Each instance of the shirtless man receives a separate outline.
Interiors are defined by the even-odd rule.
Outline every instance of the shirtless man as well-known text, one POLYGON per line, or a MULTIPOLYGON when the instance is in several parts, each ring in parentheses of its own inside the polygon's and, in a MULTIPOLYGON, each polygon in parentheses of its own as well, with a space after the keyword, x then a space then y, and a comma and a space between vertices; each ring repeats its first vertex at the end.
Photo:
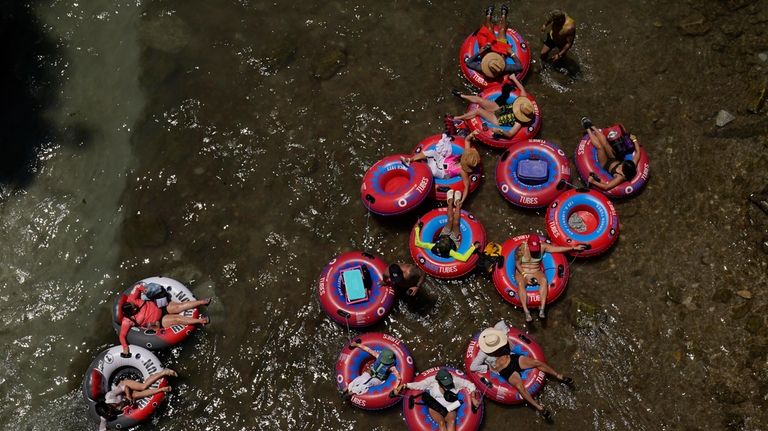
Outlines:
POLYGON ((547 21, 541 26, 540 31, 545 32, 551 23, 552 29, 547 33, 541 53, 541 61, 548 61, 549 52, 554 48, 558 48, 558 52, 549 58, 553 63, 563 58, 572 46, 574 42, 576 32, 575 21, 563 11, 557 9, 549 11, 547 21))
POLYGON ((539 310, 539 318, 546 319, 545 309, 548 291, 548 281, 544 272, 541 267, 544 252, 552 253, 563 252, 575 250, 584 250, 587 245, 581 244, 573 246, 556 246, 541 242, 539 236, 534 233, 530 233, 526 242, 521 244, 517 249, 516 254, 516 268, 515 275, 520 299, 525 316, 526 322, 530 323, 533 320, 529 312, 527 302, 526 286, 538 284, 540 287, 540 297, 541 304, 539 310))
POLYGON ((426 277, 424 272, 414 265, 406 263, 397 263, 389 266, 387 274, 385 274, 385 283, 392 286, 399 293, 404 292, 409 296, 415 296, 424 282, 426 277))

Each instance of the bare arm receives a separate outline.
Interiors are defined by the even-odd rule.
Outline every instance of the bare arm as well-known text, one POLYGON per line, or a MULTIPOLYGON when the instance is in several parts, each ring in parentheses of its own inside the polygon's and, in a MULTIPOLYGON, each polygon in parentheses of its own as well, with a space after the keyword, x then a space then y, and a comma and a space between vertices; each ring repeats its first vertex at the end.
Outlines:
POLYGON ((524 87, 517 77, 516 78, 515 74, 510 74, 509 77, 520 91, 520 96, 523 97, 527 96, 527 93, 524 87))
POLYGON ((456 204, 457 208, 458 206, 459 208, 468 195, 469 191, 470 181, 468 173, 467 173, 462 169, 460 172, 460 174, 464 187, 461 201, 456 204))
POLYGON ((522 124, 519 122, 515 122, 515 123, 509 131, 506 131, 500 128, 492 128, 493 133, 501 135, 507 138, 513 138, 519 131, 522 127, 522 124))
POLYGON ((569 251, 580 250, 584 250, 586 246, 584 244, 580 244, 572 246, 556 246, 549 244, 542 243, 542 252, 556 253, 560 253, 569 251))
POLYGON ((375 358, 377 358, 379 354, 366 346, 355 341, 352 341, 350 344, 351 346, 359 348, 375 358))
POLYGON ((626 181, 626 179, 623 175, 617 174, 612 179, 612 180, 607 183, 597 181, 590 176, 588 182, 604 191, 610 190, 622 183, 626 181))
POLYGON ((633 157, 633 162, 634 162, 636 166, 638 166, 641 156, 641 147, 640 142, 636 139, 632 139, 633 142, 635 146, 635 151, 633 157))

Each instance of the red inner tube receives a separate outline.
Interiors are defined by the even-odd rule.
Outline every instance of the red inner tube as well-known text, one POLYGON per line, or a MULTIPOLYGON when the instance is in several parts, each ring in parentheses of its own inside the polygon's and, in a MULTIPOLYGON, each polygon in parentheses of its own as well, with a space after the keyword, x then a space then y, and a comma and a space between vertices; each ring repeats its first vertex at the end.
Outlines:
MULTIPOLYGON (((482 89, 494 84, 500 84, 507 78, 494 78, 488 77, 481 73, 467 67, 464 59, 467 55, 471 57, 475 55, 480 49, 475 33, 471 33, 463 42, 459 54, 459 63, 462 74, 477 88, 482 89)), ((526 75, 530 67, 531 59, 531 54, 530 47, 521 35, 516 31, 508 27, 506 33, 507 42, 512 48, 523 70, 516 75, 521 82, 526 75)), ((499 26, 494 26, 494 33, 499 30, 499 26)))
MULTIPOLYGON (((416 265, 429 274, 437 278, 446 279, 452 279, 461 277, 472 271, 477 264, 478 254, 472 254, 465 263, 452 258, 443 258, 436 255, 430 250, 415 246, 415 228, 421 221, 423 225, 420 232, 422 241, 427 242, 434 242, 441 230, 447 223, 447 208, 443 207, 432 210, 420 218, 412 230, 409 241, 409 247, 411 255, 416 265)), ((471 214, 463 210, 460 225, 461 239, 457 247, 457 252, 462 253, 469 249, 475 241, 480 242, 480 248, 484 247, 486 240, 485 231, 481 223, 471 214)))
MULTIPOLYGON (((448 179, 442 179, 434 178, 434 185, 431 190, 429 197, 439 201, 446 201, 448 190, 460 191, 463 193, 464 189, 464 185, 460 176, 456 176, 448 179)), ((435 145, 440 141, 443 135, 434 135, 426 138, 419 143, 413 150, 414 155, 426 150, 434 150, 435 145)), ((474 192, 480 184, 483 173, 482 159, 469 175, 469 193, 474 192)), ((463 149, 465 145, 465 139, 460 136, 454 136, 453 153, 458 155, 463 154, 463 149)))
POLYGON ((545 218, 547 234, 555 245, 570 246, 581 244, 586 244, 588 249, 581 251, 570 251, 569 254, 580 257, 587 257, 601 254, 611 248, 619 236, 619 216, 612 202, 604 195, 593 190, 586 191, 570 190, 561 194, 548 206, 545 218))
MULTIPOLYGON (((395 366, 402 377, 402 383, 407 383, 413 380, 415 372, 413 359, 409 350, 402 341, 390 335, 376 332, 368 332, 357 337, 355 341, 375 351, 379 352, 386 347, 395 353, 395 366)), ((344 391, 352 381, 366 371, 375 358, 359 348, 355 348, 348 344, 341 351, 336 363, 336 379, 339 390, 344 391)), ((349 399, 353 405, 366 410, 376 410, 390 407, 402 401, 400 397, 391 398, 389 394, 395 388, 396 378, 391 373, 383 384, 369 388, 367 393, 360 395, 354 395, 349 399)))
MULTIPOLYGON (((427 406, 423 405, 420 397, 421 391, 408 389, 404 391, 403 404, 403 415, 408 429, 415 431, 433 431, 438 429, 436 422, 430 417, 427 406), (409 397, 413 397, 413 403, 409 402, 409 397)), ((456 411, 457 413, 455 422, 457 431, 474 431, 479 429, 482 422, 484 407, 483 403, 481 402, 476 412, 471 412, 471 404, 470 395, 467 391, 463 390, 459 392, 458 396, 462 403, 460 407, 456 411)), ((454 378, 469 378, 462 371, 449 367, 434 367, 420 373, 414 380, 414 382, 419 382, 424 380, 429 377, 436 375, 440 368, 448 369, 454 378)))
MULTIPOLYGON (((600 165, 597 155, 597 151, 587 135, 584 135, 578 145, 575 154, 575 164, 580 177, 587 183, 590 173, 594 173, 604 183, 609 183, 614 177, 600 165)), ((637 172, 634 178, 630 181, 626 181, 607 191, 604 191, 596 187, 594 189, 612 198, 624 198, 633 196, 639 194, 646 184, 649 178, 649 158, 644 146, 640 146, 640 157, 637 166, 637 172)), ((606 136, 610 128, 603 128, 601 132, 606 136)))
MULTIPOLYGON (((515 276, 516 272, 515 265, 515 254, 519 246, 527 241, 529 234, 512 237, 501 245, 504 262, 503 267, 494 269, 492 277, 494 285, 497 291, 505 300, 518 307, 522 306, 518 292, 518 288, 515 276)), ((540 265, 548 281, 547 305, 551 303, 560 297, 566 288, 569 276, 569 268, 567 256, 562 253, 545 253, 540 265)), ((540 290, 539 286, 528 286, 526 290, 528 306, 535 308, 541 306, 540 290)), ((542 243, 546 242, 546 238, 539 234, 539 238, 542 243)))
MULTIPOLYGON (((485 394, 488 398, 503 404, 519 404, 525 401, 514 386, 507 381, 499 374, 493 371, 482 373, 470 372, 471 363, 479 353, 478 339, 481 332, 477 332, 470 341, 465 354, 465 368, 469 377, 485 394), (490 388, 480 380, 481 376, 492 384, 490 388)), ((546 363, 544 354, 537 342, 517 328, 510 327, 508 337, 512 344, 512 353, 528 356, 546 363)), ((533 397, 542 389, 545 382, 545 373, 535 368, 524 370, 521 376, 524 386, 533 397)))
MULTIPOLYGON (((464 121, 470 131, 481 130, 477 137, 483 143, 492 147, 504 149, 509 147, 516 143, 535 138, 541 128, 542 120, 541 112, 535 98, 529 92, 526 97, 531 101, 534 109, 534 117, 531 122, 523 124, 519 131, 512 138, 500 137, 495 137, 492 128, 500 128, 507 131, 512 128, 508 126, 498 126, 488 122, 479 115, 464 121)), ((484 99, 492 101, 501 94, 502 89, 502 85, 492 85, 477 95, 484 99)), ((521 97, 519 89, 515 88, 510 94, 507 104, 510 106, 517 97, 521 97)), ((469 112, 479 108, 479 104, 470 103, 466 111, 469 112)))
POLYGON ((497 187, 504 198, 514 205, 526 208, 538 208, 547 206, 560 192, 565 183, 571 181, 571 173, 569 163, 564 151, 554 144, 543 140, 531 139, 514 145, 508 149, 501 155, 496 167, 496 181, 497 187), (547 164, 548 176, 546 180, 539 183, 527 182, 519 177, 517 172, 522 163, 533 160, 543 161, 547 164))
POLYGON ((326 314, 334 321, 342 325, 349 324, 350 327, 363 327, 372 325, 382 319, 390 310, 394 303, 395 292, 392 288, 381 284, 388 265, 380 258, 364 252, 352 251, 343 254, 332 260, 323 270, 318 281, 318 295, 321 307, 326 314), (342 272, 348 269, 360 267, 362 264, 366 267, 370 275, 370 283, 368 287, 368 299, 362 302, 351 304, 347 302, 342 283, 342 272))
POLYGON ((432 188, 433 180, 431 172, 426 163, 412 163, 406 167, 400 160, 401 155, 392 155, 384 158, 372 166, 365 174, 361 186, 361 196, 364 206, 374 213, 385 216, 402 214, 415 208, 426 199, 432 188))

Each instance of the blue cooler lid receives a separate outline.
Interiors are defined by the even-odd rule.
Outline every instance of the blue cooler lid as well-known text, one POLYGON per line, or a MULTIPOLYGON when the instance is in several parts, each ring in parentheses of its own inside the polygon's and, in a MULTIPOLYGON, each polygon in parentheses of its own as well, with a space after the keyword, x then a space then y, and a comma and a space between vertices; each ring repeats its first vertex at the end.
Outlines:
POLYGON ((346 270, 347 271, 342 272, 342 279, 345 291, 345 295, 348 303, 355 303, 367 300, 368 296, 367 290, 365 289, 363 275, 361 270, 359 267, 346 270))
POLYGON ((548 164, 545 160, 531 159, 524 159, 519 162, 517 166, 517 177, 523 182, 532 185, 542 184, 548 180, 548 164))

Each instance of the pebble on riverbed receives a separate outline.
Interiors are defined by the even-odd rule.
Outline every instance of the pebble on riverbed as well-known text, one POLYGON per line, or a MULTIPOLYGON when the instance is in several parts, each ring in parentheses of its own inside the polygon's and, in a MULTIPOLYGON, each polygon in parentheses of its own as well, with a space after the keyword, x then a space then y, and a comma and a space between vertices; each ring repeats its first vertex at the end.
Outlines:
POLYGON ((728 112, 724 110, 720 110, 717 115, 716 120, 716 124, 718 127, 722 127, 729 123, 735 119, 735 116, 728 112))

